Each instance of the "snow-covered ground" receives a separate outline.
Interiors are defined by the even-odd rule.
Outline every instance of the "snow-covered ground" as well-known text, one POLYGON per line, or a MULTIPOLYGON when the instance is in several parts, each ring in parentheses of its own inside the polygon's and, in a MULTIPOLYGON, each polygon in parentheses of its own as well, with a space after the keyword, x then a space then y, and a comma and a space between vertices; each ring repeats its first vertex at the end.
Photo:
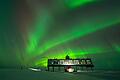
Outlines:
POLYGON ((16 69, 0 69, 0 80, 120 80, 120 71, 101 71, 85 72, 77 72, 79 73, 75 72, 71 73, 65 72, 56 72, 40 71, 34 71, 27 69, 29 70, 25 69, 27 70, 23 69, 23 70, 16 69))

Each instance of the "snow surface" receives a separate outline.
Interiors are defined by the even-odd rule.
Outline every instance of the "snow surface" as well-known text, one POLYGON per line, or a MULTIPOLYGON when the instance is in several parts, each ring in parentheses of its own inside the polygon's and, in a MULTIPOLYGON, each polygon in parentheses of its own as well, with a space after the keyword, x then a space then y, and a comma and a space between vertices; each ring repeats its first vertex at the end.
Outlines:
POLYGON ((85 72, 75 72, 71 73, 65 72, 55 72, 41 71, 37 72, 39 71, 36 72, 28 69, 29 70, 25 69, 21 69, 23 70, 17 69, 0 69, 0 80, 120 80, 120 76, 118 75, 120 75, 120 71, 101 71, 85 72))

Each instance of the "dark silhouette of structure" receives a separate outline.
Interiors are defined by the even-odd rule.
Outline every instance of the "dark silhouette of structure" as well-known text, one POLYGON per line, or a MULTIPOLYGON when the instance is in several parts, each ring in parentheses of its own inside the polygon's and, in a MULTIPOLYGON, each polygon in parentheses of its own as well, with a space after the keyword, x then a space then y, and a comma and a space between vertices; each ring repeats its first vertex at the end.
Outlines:
POLYGON ((66 54, 66 59, 70 59, 71 58, 67 55, 66 54))
POLYGON ((58 67, 59 72, 61 69, 62 66, 66 72, 66 68, 67 69, 74 67, 76 72, 78 69, 83 70, 91 70, 92 71, 94 66, 92 62, 91 58, 75 59, 69 59, 71 58, 67 55, 65 58, 67 59, 48 59, 48 66, 47 64, 48 68, 48 72, 49 71, 51 66, 53 71, 54 71, 54 67, 58 67))

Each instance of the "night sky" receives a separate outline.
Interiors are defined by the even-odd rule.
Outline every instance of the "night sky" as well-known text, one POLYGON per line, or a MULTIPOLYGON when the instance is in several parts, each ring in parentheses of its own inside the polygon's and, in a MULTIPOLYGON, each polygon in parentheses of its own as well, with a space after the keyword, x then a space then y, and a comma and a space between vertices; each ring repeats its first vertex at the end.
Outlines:
POLYGON ((86 57, 92 58, 94 64, 97 70, 98 69, 120 69, 120 65, 119 61, 120 57, 120 1, 118 0, 18 0, 1 0, 0 3, 0 67, 17 67, 24 66, 28 67, 32 66, 39 67, 46 67, 48 57, 49 58, 53 58, 64 59, 67 54, 72 58, 88 58, 86 57))

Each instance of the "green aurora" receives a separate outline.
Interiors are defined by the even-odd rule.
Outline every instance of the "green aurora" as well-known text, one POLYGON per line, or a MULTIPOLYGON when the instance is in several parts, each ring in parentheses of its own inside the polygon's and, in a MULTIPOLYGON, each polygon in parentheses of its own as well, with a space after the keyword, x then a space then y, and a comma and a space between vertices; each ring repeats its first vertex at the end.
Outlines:
MULTIPOLYGON (((3 56, 0 60, 1 64, 1 66, 9 66, 12 62, 13 66, 22 66, 29 67, 33 66, 38 67, 46 67, 47 65, 47 59, 52 58, 64 59, 67 54, 72 58, 81 58, 92 57, 96 66, 101 68, 98 63, 99 62, 101 57, 104 59, 102 60, 101 64, 103 69, 106 66, 111 69, 114 68, 109 60, 113 60, 113 64, 117 64, 117 62, 119 58, 120 49, 119 40, 119 34, 115 34, 115 32, 119 32, 115 25, 119 24, 120 22, 120 9, 119 11, 120 6, 116 4, 110 3, 109 1, 105 0, 106 1, 100 0, 61 0, 63 1, 56 0, 48 1, 45 2, 41 0, 38 2, 31 0, 26 1, 26 2, 22 0, 20 4, 24 3, 25 4, 21 7, 20 5, 16 5, 16 8, 13 9, 12 3, 9 3, 11 7, 5 7, 5 11, 3 11, 2 15, 6 16, 5 17, 1 16, 6 20, 1 20, 1 26, 7 26, 1 28, 0 37, 0 56, 3 56), (105 36, 110 36, 114 37, 114 33, 117 38, 110 39, 105 36), (109 54, 112 57, 108 57, 106 61, 104 63, 104 61, 109 54), (26 9, 22 11, 18 11, 20 6, 20 10, 25 8, 26 9), (21 17, 23 18, 16 16, 18 14, 24 17, 21 17), (6 17, 10 17, 11 20, 5 21, 9 18, 6 17), (12 56, 16 57, 14 58, 16 59, 11 59, 12 56), (110 29, 113 32, 109 33, 110 29), (3 14, 6 13, 6 12, 10 14, 3 14), (113 31, 112 30, 114 29, 115 27, 115 31, 113 31), (9 25, 6 24, 7 21, 9 25), (9 28, 11 27, 9 26, 15 26, 13 27, 9 28), (29 17, 25 17, 25 15, 27 16, 29 17), (27 4, 27 9, 26 7, 27 4), (12 45, 13 47, 10 46, 12 45), (12 54, 10 55, 7 54, 12 54)), ((119 64, 115 69, 119 68, 119 64)), ((4 1, 3 4, 7 5, 4 1)))

